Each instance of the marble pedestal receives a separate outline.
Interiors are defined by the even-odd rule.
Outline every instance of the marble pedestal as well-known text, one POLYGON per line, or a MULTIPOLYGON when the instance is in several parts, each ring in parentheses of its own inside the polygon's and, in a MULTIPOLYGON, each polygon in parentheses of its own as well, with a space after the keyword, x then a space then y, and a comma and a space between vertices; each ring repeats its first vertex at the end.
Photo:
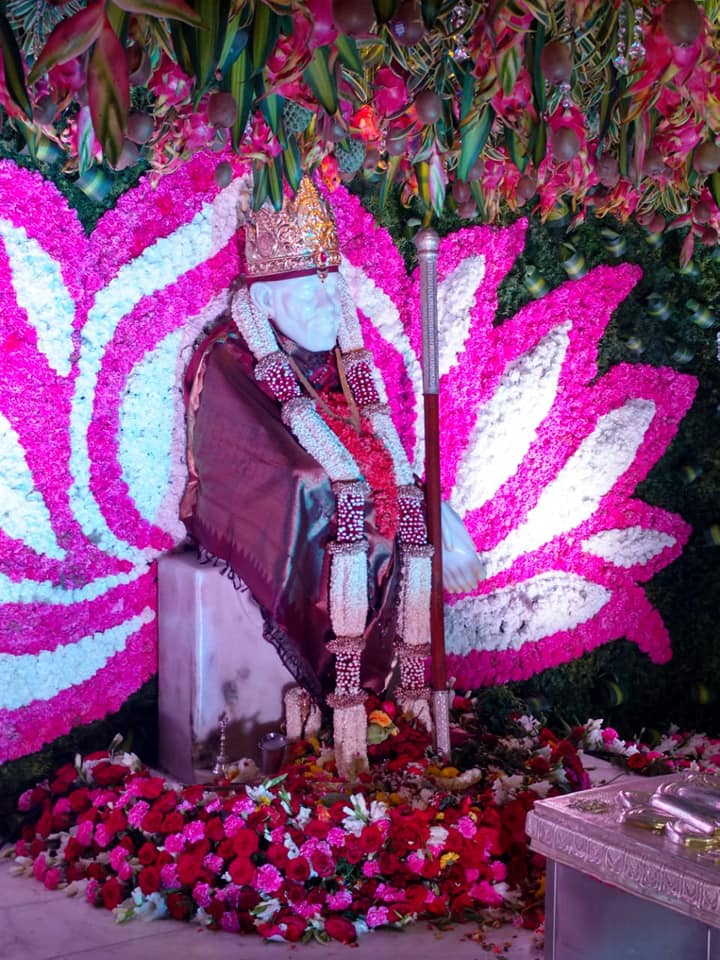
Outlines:
POLYGON ((159 762, 164 770, 184 783, 207 779, 219 747, 219 716, 225 711, 229 720, 226 751, 231 761, 246 756, 259 761, 258 741, 263 734, 280 727, 283 717, 283 693, 294 681, 272 646, 263 638, 261 613, 247 590, 237 590, 219 567, 200 563, 193 552, 163 556, 158 562, 159 592, 159 762))
POLYGON ((659 784, 672 778, 625 778, 621 784, 605 786, 575 794, 537 802, 526 820, 532 849, 548 857, 546 900, 545 959, 553 960, 720 960, 720 866, 709 856, 704 857, 669 842, 661 835, 620 823, 620 790, 653 791, 659 784))

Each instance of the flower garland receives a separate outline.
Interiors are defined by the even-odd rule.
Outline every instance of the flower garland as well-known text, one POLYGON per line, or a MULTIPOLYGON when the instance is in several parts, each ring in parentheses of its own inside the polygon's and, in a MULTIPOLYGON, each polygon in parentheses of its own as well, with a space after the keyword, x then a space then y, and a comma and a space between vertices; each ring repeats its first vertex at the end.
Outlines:
MULTIPOLYGON (((281 417, 301 445, 328 473, 337 499, 337 539, 326 546, 330 556, 329 612, 334 638, 330 646, 336 657, 337 688, 327 701, 334 710, 335 747, 338 752, 338 768, 346 776, 358 765, 366 766, 364 694, 360 687, 360 667, 368 612, 366 542, 364 535, 365 494, 377 471, 362 473, 353 451, 363 444, 345 445, 346 431, 339 431, 335 417, 321 415, 314 400, 302 396, 289 360, 278 348, 269 318, 260 312, 246 286, 237 291, 232 302, 232 319, 257 359, 256 376, 267 383, 281 406, 281 417)), ((372 428, 392 466, 392 497, 397 500, 399 515, 401 578, 396 645, 400 656, 399 704, 421 716, 429 729, 431 724, 428 706, 429 689, 424 686, 424 661, 429 653, 429 603, 432 548, 428 546, 421 499, 413 483, 413 475, 388 412, 386 391, 369 355, 364 349, 357 315, 342 277, 338 278, 342 320, 338 337, 347 365, 347 384, 365 422, 372 428)), ((387 483, 380 487, 381 500, 387 498, 387 483)), ((372 452, 369 461, 363 449, 362 462, 372 463, 372 452)))

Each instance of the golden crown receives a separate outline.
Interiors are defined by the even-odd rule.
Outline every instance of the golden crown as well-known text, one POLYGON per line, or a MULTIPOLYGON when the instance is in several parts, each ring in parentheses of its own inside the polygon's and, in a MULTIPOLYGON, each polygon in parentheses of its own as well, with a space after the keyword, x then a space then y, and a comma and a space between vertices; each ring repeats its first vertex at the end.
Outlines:
POLYGON ((277 211, 267 202, 260 210, 251 215, 245 229, 246 276, 248 280, 269 279, 287 275, 314 272, 323 273, 330 269, 337 269, 340 262, 339 246, 335 222, 330 207, 320 195, 309 177, 303 177, 294 198, 285 197, 281 210, 277 211))

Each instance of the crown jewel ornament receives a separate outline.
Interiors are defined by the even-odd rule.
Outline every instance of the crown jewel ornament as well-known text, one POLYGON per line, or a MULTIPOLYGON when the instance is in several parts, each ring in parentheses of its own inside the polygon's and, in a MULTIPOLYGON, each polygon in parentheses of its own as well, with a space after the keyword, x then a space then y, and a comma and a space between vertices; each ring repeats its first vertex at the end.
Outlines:
POLYGON ((330 270, 336 270, 340 262, 339 246, 334 217, 328 204, 320 195, 308 176, 303 178, 294 197, 285 197, 281 211, 277 211, 268 203, 250 217, 245 229, 246 276, 248 281, 267 280, 284 276, 317 273, 323 276, 330 270))

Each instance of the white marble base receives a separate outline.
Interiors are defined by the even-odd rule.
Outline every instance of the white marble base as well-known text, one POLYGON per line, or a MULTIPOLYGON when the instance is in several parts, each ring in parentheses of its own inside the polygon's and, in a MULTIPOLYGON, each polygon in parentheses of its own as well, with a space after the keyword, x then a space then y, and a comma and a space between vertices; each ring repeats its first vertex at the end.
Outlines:
POLYGON ((227 752, 231 761, 247 755, 259 761, 257 742, 264 733, 280 728, 283 716, 283 693, 294 681, 272 646, 263 638, 261 613, 247 590, 237 590, 219 567, 200 563, 192 552, 163 556, 158 563, 159 591, 159 757, 161 768, 183 782, 197 782, 213 764, 218 749, 219 717, 224 712, 228 714, 227 752))

